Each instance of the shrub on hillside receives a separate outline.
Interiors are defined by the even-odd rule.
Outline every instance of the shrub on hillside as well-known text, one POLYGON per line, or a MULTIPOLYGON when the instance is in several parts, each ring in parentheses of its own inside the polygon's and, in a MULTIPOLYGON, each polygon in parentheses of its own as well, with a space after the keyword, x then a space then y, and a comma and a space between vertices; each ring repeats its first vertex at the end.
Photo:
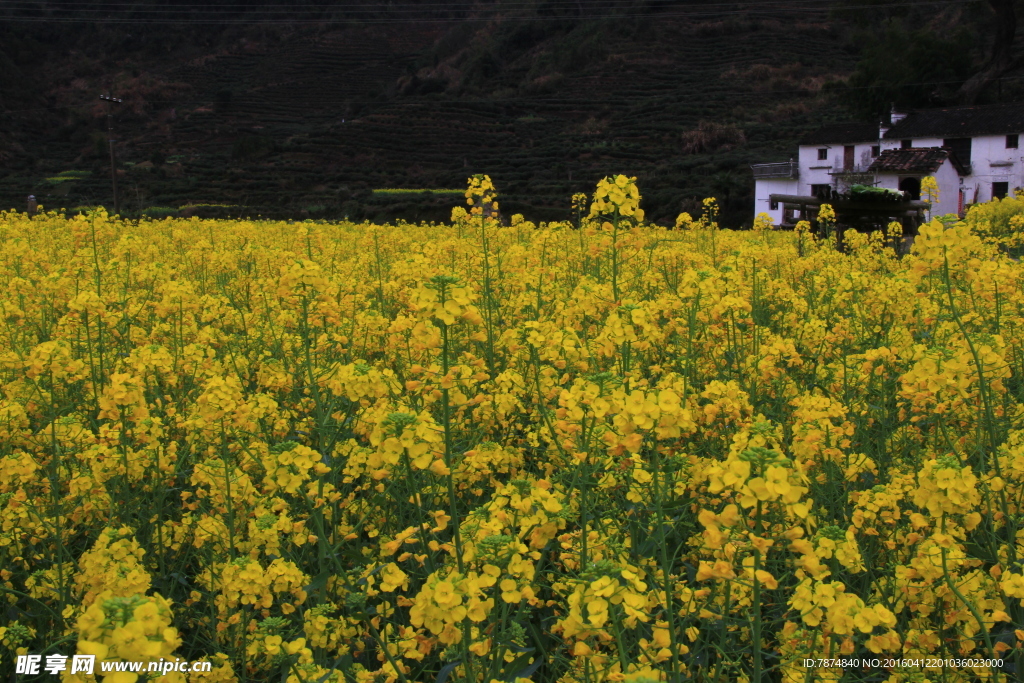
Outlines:
POLYGON ((729 149, 736 145, 743 144, 746 140, 743 131, 733 125, 723 124, 710 121, 701 121, 696 129, 684 132, 682 136, 682 146, 681 151, 685 154, 697 154, 729 149))
POLYGON ((171 217, 176 217, 179 215, 178 210, 172 207, 160 206, 147 207, 142 211, 142 215, 147 218, 159 220, 171 217))

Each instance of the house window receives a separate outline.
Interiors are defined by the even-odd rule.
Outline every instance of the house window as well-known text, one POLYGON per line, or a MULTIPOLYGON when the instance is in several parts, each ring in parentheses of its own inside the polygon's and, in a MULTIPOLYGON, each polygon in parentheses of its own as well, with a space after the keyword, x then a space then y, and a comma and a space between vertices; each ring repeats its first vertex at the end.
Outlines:
POLYGON ((880 154, 880 147, 879 145, 875 145, 871 147, 871 154, 872 158, 878 157, 880 154))
POLYGON ((1006 134, 1006 140, 1005 145, 1006 149, 1017 149, 1019 142, 1019 134, 1006 134))
POLYGON ((956 157, 958 162, 967 168, 971 163, 972 138, 956 138, 954 139, 944 139, 942 146, 950 150, 956 157))
POLYGON ((827 160, 828 156, 828 152, 827 148, 819 148, 817 151, 817 160, 827 160))
POLYGON ((912 140, 906 139, 905 140, 901 140, 901 149, 908 149, 912 148, 912 140))
POLYGON ((811 184, 811 195, 821 199, 828 199, 831 189, 831 184, 811 184))
POLYGON ((1002 199, 1006 197, 1008 193, 1008 182, 994 182, 992 185, 992 195, 993 199, 1002 199))

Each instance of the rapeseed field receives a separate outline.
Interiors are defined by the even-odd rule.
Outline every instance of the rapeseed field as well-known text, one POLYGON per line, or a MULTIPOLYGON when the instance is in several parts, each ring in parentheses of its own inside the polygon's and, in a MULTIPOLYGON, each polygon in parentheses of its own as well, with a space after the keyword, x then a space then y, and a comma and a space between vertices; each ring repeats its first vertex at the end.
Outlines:
MULTIPOLYGON (((621 176, 604 180, 592 197, 574 197, 575 221, 535 225, 518 215, 502 226, 490 179, 475 176, 451 224, 393 226, 179 219, 126 221, 97 210, 82 216, 0 214, 0 672, 10 677, 19 656, 93 655, 98 661, 209 661, 211 670, 162 675, 167 682, 258 681, 337 683, 708 681, 1017 681, 1024 662, 1024 266, 1005 255, 1024 203, 1016 197, 980 207, 964 222, 935 220, 923 226, 909 256, 897 256, 898 232, 844 235, 842 251, 827 219, 824 232, 720 229, 712 200, 672 231, 645 224, 635 180, 621 176)), ((87 681, 104 676, 56 668, 22 680, 87 681)), ((132 683, 153 674, 106 672, 107 683, 132 683)))

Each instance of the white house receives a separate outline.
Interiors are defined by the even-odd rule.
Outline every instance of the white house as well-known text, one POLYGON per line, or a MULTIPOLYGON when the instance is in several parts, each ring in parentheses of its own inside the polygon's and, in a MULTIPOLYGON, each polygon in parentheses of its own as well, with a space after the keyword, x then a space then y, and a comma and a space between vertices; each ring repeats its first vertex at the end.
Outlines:
POLYGON ((967 205, 1005 196, 1013 190, 1024 186, 1024 157, 1018 143, 1024 130, 1024 103, 952 107, 913 111, 906 114, 892 111, 889 122, 880 124, 851 123, 826 125, 801 140, 797 157, 787 162, 752 165, 756 188, 754 213, 768 213, 776 224, 789 224, 799 217, 787 214, 782 203, 773 209, 770 194, 819 197, 832 193, 845 193, 851 185, 860 184, 904 190, 914 199, 920 199, 920 180, 929 175, 936 177, 940 192, 939 205, 932 207, 932 214, 963 213, 967 205))

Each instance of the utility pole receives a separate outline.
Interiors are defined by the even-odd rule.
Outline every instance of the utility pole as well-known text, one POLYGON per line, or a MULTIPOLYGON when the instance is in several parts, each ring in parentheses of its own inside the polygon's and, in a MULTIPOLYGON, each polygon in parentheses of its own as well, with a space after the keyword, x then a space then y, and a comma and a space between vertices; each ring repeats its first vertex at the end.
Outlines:
POLYGON ((120 104, 123 100, 120 98, 115 98, 110 95, 100 95, 100 99, 107 102, 108 143, 110 160, 114 215, 119 215, 119 203, 115 159, 113 129, 113 116, 111 104, 120 104))

